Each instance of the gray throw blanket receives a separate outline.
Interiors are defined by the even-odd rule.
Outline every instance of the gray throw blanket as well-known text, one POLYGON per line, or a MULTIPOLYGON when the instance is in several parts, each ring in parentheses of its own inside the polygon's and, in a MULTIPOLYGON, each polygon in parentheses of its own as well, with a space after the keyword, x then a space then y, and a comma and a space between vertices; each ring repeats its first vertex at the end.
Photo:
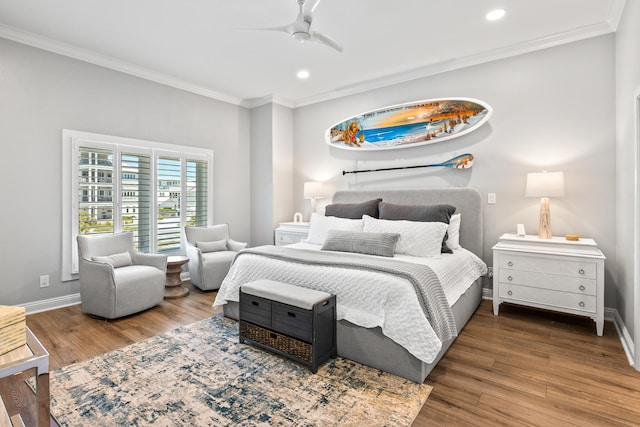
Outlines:
POLYGON ((423 265, 409 263, 391 259, 383 259, 377 258, 373 261, 365 256, 360 256, 348 253, 340 253, 288 248, 281 246, 261 246, 260 247, 244 249, 237 254, 235 259, 245 254, 251 254, 298 263, 382 272, 406 279, 413 285, 419 302, 425 316, 432 326, 436 334, 443 342, 457 336, 457 330, 453 313, 449 305, 439 279, 430 267, 423 265))

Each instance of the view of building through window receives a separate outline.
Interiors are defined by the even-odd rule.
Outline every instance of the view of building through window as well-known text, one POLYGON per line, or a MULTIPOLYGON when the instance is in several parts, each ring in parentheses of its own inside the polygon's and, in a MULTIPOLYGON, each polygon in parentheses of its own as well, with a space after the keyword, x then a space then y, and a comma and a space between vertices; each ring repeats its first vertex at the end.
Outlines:
POLYGON ((207 225, 208 196, 208 162, 204 160, 193 160, 158 156, 155 162, 155 180, 152 176, 150 155, 121 152, 117 157, 115 151, 84 146, 78 148, 78 234, 113 233, 119 231, 133 231, 136 248, 144 252, 160 252, 179 249, 183 215, 186 225, 207 225), (156 248, 151 248, 152 221, 156 224, 156 248), (155 194, 156 209, 151 208, 155 194), (153 180, 156 184, 156 191, 152 190, 153 180), (114 157, 120 158, 118 163, 114 162, 114 157))

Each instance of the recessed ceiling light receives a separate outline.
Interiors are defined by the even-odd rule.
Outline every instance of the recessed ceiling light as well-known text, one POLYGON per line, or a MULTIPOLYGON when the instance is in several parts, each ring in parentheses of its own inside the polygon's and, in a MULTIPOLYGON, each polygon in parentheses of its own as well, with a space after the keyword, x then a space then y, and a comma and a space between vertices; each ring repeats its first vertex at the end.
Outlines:
POLYGON ((487 20, 492 21, 498 20, 504 17, 506 13, 506 9, 496 9, 487 13, 486 18, 487 20))
POLYGON ((310 75, 309 71, 307 70, 301 70, 297 72, 297 77, 300 79, 307 79, 310 75))

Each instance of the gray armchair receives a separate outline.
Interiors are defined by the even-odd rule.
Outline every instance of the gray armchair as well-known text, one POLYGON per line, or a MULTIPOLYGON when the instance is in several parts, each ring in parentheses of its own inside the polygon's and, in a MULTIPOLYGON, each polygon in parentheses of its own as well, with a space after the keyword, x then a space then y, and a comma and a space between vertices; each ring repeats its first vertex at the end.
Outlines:
POLYGON ((133 244, 133 234, 129 232, 105 235, 77 235, 79 255, 79 269, 82 312, 109 319, 125 316, 151 308, 163 301, 166 276, 166 255, 148 254, 135 251, 133 244))
POLYGON ((223 280, 228 272, 232 262, 237 252, 247 247, 247 243, 239 242, 230 239, 228 223, 205 227, 185 226, 186 248, 186 253, 189 259, 189 266, 190 282, 202 290, 212 290, 219 289, 223 280))

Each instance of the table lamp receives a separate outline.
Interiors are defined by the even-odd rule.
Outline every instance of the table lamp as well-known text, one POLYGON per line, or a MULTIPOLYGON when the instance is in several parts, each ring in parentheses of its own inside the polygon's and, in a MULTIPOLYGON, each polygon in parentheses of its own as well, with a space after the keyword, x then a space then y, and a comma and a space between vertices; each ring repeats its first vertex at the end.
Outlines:
POLYGON ((316 207, 316 200, 323 197, 323 184, 320 182, 305 182, 304 185, 303 197, 306 199, 311 199, 312 213, 315 213, 316 207))
POLYGON ((540 197, 540 211, 538 235, 540 239, 549 239, 552 237, 551 226, 549 197, 560 197, 564 196, 564 177, 563 172, 548 172, 545 171, 537 173, 528 173, 527 177, 525 195, 527 197, 540 197))

